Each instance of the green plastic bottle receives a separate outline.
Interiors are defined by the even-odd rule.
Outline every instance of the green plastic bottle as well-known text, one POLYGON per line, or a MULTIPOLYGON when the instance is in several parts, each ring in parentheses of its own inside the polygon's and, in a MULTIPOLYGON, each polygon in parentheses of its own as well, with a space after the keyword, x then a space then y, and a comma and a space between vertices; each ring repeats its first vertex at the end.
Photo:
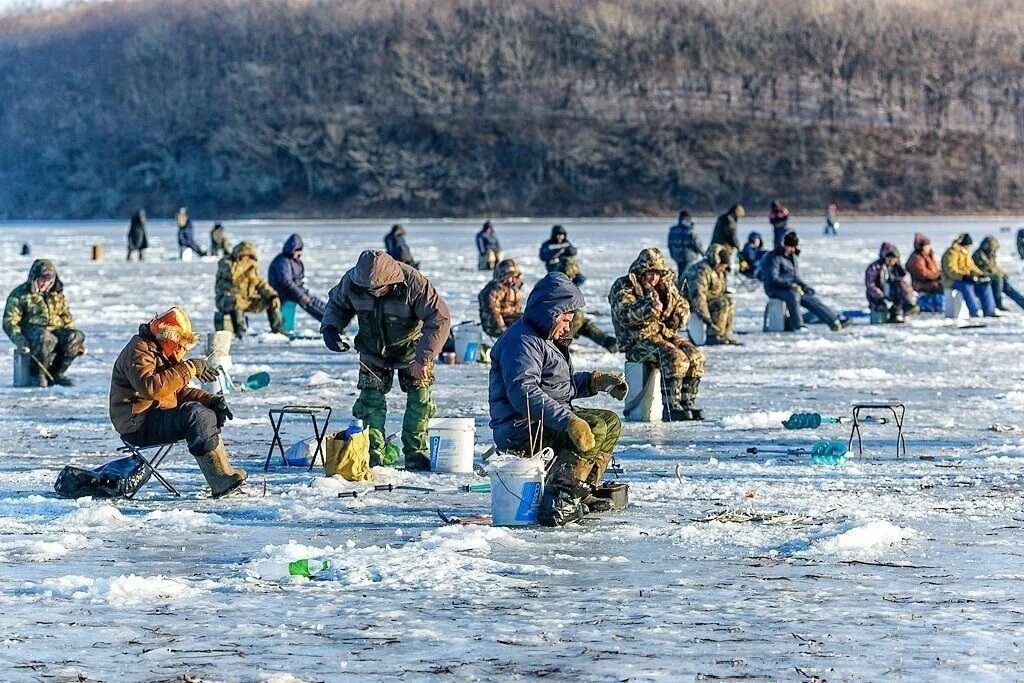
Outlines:
POLYGON ((330 568, 330 564, 328 560, 304 559, 290 562, 288 566, 290 576, 301 576, 310 578, 321 572, 330 568))

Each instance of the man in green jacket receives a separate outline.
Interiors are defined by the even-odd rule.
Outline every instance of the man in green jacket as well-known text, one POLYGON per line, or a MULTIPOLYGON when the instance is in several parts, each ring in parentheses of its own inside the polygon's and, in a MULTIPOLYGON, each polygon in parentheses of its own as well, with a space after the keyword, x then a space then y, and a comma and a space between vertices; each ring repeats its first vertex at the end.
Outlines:
POLYGON ((359 397, 353 406, 353 416, 364 421, 369 433, 371 466, 382 463, 385 448, 386 394, 390 392, 397 370, 400 388, 407 396, 402 433, 405 467, 409 470, 429 470, 427 431, 429 420, 437 411, 430 394, 434 380, 434 363, 450 333, 450 317, 447 305, 428 280, 415 268, 401 263, 381 250, 365 250, 355 265, 330 292, 321 329, 326 346, 334 352, 344 352, 349 348, 340 335, 354 317, 358 319, 359 331, 353 343, 360 354, 359 397))
POLYGON ((74 328, 72 315, 63 292, 63 285, 52 262, 43 258, 32 263, 27 280, 12 291, 7 300, 3 316, 3 329, 20 353, 32 356, 36 371, 39 386, 46 387, 52 383, 71 387, 75 382, 64 374, 76 358, 85 353, 83 333, 74 328))

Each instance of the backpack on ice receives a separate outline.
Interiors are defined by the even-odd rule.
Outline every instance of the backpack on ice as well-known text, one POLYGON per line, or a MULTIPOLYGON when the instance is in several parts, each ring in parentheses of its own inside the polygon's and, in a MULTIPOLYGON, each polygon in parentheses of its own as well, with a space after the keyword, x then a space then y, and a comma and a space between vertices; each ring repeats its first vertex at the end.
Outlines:
POLYGON ((62 498, 77 498, 89 496, 97 498, 116 498, 131 494, 146 480, 146 469, 144 459, 134 455, 112 461, 98 468, 91 470, 70 466, 65 466, 58 475, 54 485, 55 492, 62 498))

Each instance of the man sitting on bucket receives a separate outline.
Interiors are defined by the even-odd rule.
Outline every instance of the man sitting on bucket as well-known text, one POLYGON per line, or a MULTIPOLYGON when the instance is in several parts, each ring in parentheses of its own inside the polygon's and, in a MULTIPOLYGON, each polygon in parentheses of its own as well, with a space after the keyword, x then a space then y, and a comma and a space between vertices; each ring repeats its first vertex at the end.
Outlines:
POLYGON ((627 386, 622 375, 597 372, 573 372, 568 345, 555 343, 570 333, 574 313, 585 306, 584 296, 564 273, 552 272, 539 281, 529 296, 523 317, 508 328, 492 348, 489 384, 490 424, 496 446, 503 451, 530 453, 530 433, 536 434, 543 427, 543 446, 553 447, 555 459, 548 471, 537 520, 543 526, 560 526, 579 520, 589 512, 607 508, 593 494, 611 460, 612 452, 622 431, 618 415, 608 410, 574 408, 571 401, 605 392, 619 400, 626 398, 627 386))
POLYGON ((124 441, 137 447, 146 447, 186 440, 189 452, 195 457, 215 498, 226 495, 242 485, 247 476, 245 471, 231 466, 220 434, 226 420, 234 418, 223 395, 215 395, 190 386, 193 377, 209 383, 217 379, 218 371, 201 358, 183 359, 186 353, 196 345, 198 339, 184 310, 174 307, 141 327, 114 362, 110 386, 109 411, 111 422, 124 441))

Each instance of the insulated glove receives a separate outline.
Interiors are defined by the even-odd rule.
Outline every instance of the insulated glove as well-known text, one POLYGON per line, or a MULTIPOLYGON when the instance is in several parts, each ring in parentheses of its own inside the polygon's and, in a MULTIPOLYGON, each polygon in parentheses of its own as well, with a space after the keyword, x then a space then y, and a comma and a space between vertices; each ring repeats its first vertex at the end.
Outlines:
POLYGON ((217 423, 218 429, 222 429, 227 420, 233 420, 233 414, 226 402, 226 398, 222 395, 217 395, 210 401, 209 408, 215 412, 217 416, 217 423))
POLYGON ((216 381, 219 376, 219 369, 212 367, 205 359, 199 358, 195 358, 189 360, 193 368, 196 378, 203 382, 207 383, 216 381))
POLYGON ((321 329, 321 333, 325 344, 330 350, 339 353, 343 353, 349 350, 349 345, 342 340, 341 333, 337 328, 331 325, 324 325, 321 329))
POLYGON ((596 392, 604 392, 618 400, 623 400, 628 392, 628 386, 623 375, 618 373, 614 374, 603 373, 596 371, 592 373, 590 384, 591 389, 596 392))
POLYGON ((566 432, 570 439, 577 448, 581 454, 592 450, 596 445, 595 438, 589 424, 584 420, 575 416, 570 419, 567 427, 566 432))

